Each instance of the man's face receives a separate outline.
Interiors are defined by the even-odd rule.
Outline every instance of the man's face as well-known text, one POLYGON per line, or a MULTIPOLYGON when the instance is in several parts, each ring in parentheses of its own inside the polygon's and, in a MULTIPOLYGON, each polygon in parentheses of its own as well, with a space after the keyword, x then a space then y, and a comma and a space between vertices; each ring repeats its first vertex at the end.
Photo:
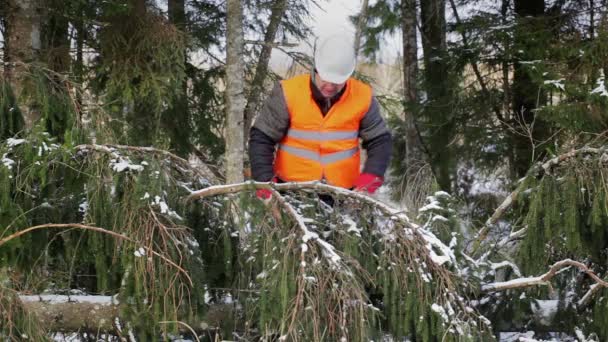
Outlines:
POLYGON ((315 79, 315 83, 317 87, 325 98, 330 98, 340 92, 345 85, 345 83, 338 84, 325 81, 320 77, 318 73, 317 72, 315 79))

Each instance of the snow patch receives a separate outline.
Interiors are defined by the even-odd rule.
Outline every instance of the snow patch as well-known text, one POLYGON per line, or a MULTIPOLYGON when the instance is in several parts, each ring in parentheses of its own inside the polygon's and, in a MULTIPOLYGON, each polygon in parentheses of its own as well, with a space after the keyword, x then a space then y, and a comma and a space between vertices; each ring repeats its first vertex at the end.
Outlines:
POLYGON ((140 257, 145 256, 145 249, 142 247, 139 248, 139 249, 134 252, 134 254, 136 257, 140 257))
POLYGON ((15 161, 11 159, 6 157, 7 154, 3 154, 2 158, 1 159, 2 164, 10 170, 12 169, 12 167, 15 163, 15 161))
POLYGON ((20 295, 19 297, 21 301, 26 302, 43 302, 51 304, 74 303, 88 303, 93 304, 106 305, 119 304, 116 297, 110 296, 88 295, 63 295, 50 294, 46 295, 20 295))
POLYGON ((26 140, 24 139, 20 139, 8 138, 6 141, 7 146, 10 148, 17 146, 21 144, 25 143, 26 140))
POLYGON ((144 170, 144 166, 142 165, 133 164, 129 161, 131 160, 119 158, 118 160, 112 159, 110 162, 110 166, 114 171, 119 173, 125 171, 133 171, 140 172, 144 170))
POLYGON ((565 90, 564 81, 566 81, 562 78, 563 79, 553 80, 545 80, 544 83, 546 85, 551 85, 563 91, 565 90))
POLYGON ((608 92, 605 86, 605 78, 604 71, 602 68, 601 73, 596 82, 597 87, 590 92, 592 94, 598 94, 599 96, 608 97, 608 92))

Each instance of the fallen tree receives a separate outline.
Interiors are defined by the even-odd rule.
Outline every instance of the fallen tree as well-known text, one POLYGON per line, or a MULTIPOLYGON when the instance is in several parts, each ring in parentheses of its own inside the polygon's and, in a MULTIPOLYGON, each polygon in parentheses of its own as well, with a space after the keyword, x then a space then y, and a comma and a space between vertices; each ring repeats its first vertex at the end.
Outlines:
MULTIPOLYGON (((40 331, 96 326, 117 333, 116 322, 122 322, 140 341, 182 331, 185 323, 197 329, 202 324, 231 339, 233 333, 251 338, 277 336, 297 340, 363 340, 388 334, 430 340, 441 337, 450 340, 492 338, 487 322, 470 307, 462 295, 463 283, 454 272, 457 267, 454 252, 428 231, 416 225, 405 214, 364 195, 318 183, 285 184, 274 187, 272 211, 253 196, 254 189, 270 185, 249 183, 215 187, 210 173, 200 173, 184 161, 157 149, 107 145, 62 146, 43 133, 22 140, 9 139, 2 147, 3 162, 0 166, 0 205, 4 210, 0 252, 11 257, 3 259, 12 288, 23 294, 76 289, 85 293, 114 294, 120 305, 98 306, 94 303, 55 303, 26 300, 22 308, 38 313, 40 331), (338 200, 333 208, 319 201, 318 192, 328 192, 338 200), (66 310, 71 312, 70 323, 61 328, 61 318, 66 310), (220 319, 209 318, 214 309, 220 319)), ((6 334, 21 328, 16 321, 6 334)))

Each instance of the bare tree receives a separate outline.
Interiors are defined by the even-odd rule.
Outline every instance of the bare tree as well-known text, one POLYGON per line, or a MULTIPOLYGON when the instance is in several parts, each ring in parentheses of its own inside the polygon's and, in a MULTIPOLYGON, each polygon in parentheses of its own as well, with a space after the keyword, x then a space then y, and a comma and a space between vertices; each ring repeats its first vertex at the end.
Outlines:
MULTIPOLYGON (((403 68, 403 93, 405 101, 410 104, 414 104, 418 102, 417 93, 418 61, 417 55, 418 51, 417 30, 418 23, 417 14, 416 0, 401 0, 402 22, 403 68)), ((422 145, 416 123, 415 113, 411 110, 404 109, 404 112, 406 149, 405 154, 407 170, 406 177, 406 182, 410 183, 421 170, 424 158, 422 145)))
POLYGON ((367 0, 362 0, 361 10, 359 16, 356 29, 354 45, 355 47, 355 52, 356 56, 358 56, 361 48, 361 38, 363 29, 365 24, 367 20, 367 10, 369 1, 367 0))
POLYGON ((243 10, 241 0, 227 0, 227 41, 226 74, 226 108, 227 112, 226 119, 226 150, 225 154, 226 182, 233 183, 241 182, 243 178, 244 142, 244 132, 243 128, 245 100, 244 95, 244 73, 242 56, 244 48, 243 27, 243 10))
POLYGON ((257 65, 254 78, 250 90, 245 109, 244 128, 244 134, 247 135, 252 123, 254 115, 258 109, 263 91, 262 91, 268 71, 268 66, 274 41, 282 19, 287 9, 287 0, 275 0, 272 5, 272 10, 269 23, 265 31, 264 41, 257 65))

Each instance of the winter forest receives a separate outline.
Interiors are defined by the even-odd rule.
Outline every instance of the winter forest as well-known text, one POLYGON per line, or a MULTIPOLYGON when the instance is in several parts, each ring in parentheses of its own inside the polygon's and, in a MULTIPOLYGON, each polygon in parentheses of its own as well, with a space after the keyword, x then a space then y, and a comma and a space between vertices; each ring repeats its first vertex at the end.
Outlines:
POLYGON ((371 85, 393 137, 392 159, 383 187, 372 195, 316 182, 252 182, 248 152, 248 132, 275 82, 313 70, 314 10, 326 6, 330 0, 0 0, 0 341, 18 341, 608 341, 608 0, 351 0, 360 9, 350 18, 358 62, 354 77, 371 85), (399 41, 396 58, 382 58, 389 41, 399 41), (265 202, 255 196, 257 189, 268 189, 273 197, 265 202), (273 67, 272 56, 282 56, 288 67, 273 67), (319 193, 334 197, 334 206, 319 200, 319 193))

